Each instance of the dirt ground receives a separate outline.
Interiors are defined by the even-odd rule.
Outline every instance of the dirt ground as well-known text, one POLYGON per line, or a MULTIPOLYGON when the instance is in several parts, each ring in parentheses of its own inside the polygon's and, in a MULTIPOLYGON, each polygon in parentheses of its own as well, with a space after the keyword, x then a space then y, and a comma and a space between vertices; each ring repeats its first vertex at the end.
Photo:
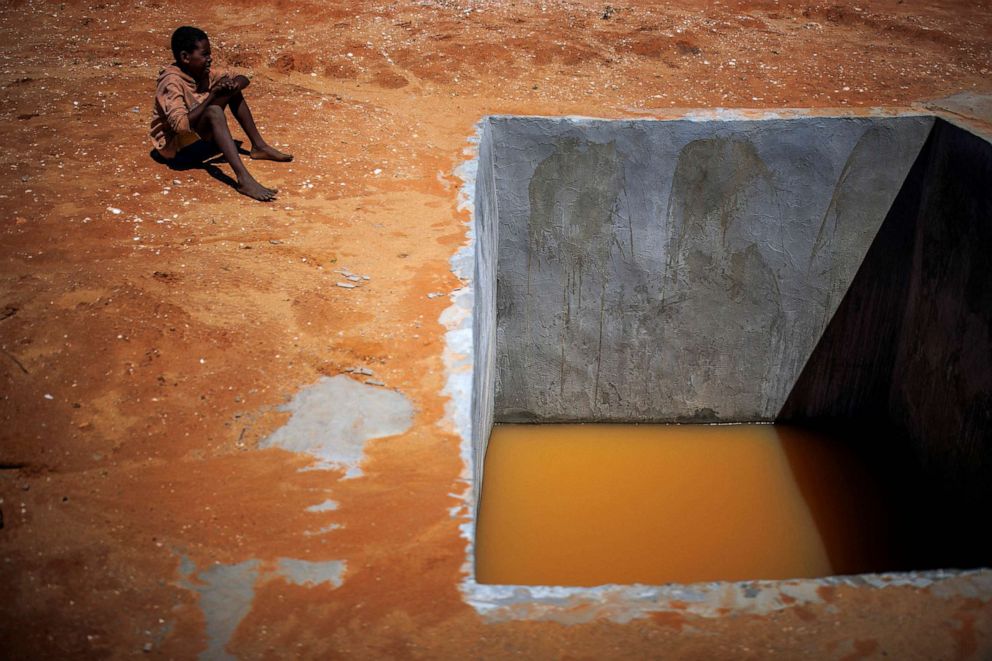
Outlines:
POLYGON ((992 6, 989 2, 890 0, 830 5, 756 0, 672 3, 563 1, 275 2, 53 2, 9 0, 0 6, 0 424, 0 658, 38 658, 156 656, 185 659, 212 648, 203 609, 183 569, 257 560, 264 569, 283 557, 347 562, 343 585, 304 586, 280 579, 261 582, 221 646, 236 657, 473 658, 992 658, 992 604, 977 598, 939 598, 913 588, 828 591, 822 604, 790 608, 767 615, 714 618, 669 615, 618 623, 484 622, 458 593, 466 547, 451 513, 465 489, 457 436, 444 425, 442 295, 460 286, 447 261, 466 239, 466 213, 458 210, 458 167, 480 118, 493 113, 643 117, 700 107, 898 107, 963 91, 992 92, 992 6), (169 60, 168 37, 181 24, 199 25, 211 35, 216 60, 253 76, 247 95, 265 135, 296 154, 293 164, 248 163, 260 182, 281 189, 277 203, 257 203, 233 191, 227 166, 175 170, 151 159, 147 128, 156 73, 169 60), (362 478, 341 480, 341 472, 302 471, 306 457, 256 445, 288 418, 278 408, 306 385, 360 363, 413 401, 417 417, 409 433, 369 445, 362 478), (337 287, 339 267, 372 278, 355 290, 337 287), (306 511, 330 497, 340 505, 334 511, 306 511))

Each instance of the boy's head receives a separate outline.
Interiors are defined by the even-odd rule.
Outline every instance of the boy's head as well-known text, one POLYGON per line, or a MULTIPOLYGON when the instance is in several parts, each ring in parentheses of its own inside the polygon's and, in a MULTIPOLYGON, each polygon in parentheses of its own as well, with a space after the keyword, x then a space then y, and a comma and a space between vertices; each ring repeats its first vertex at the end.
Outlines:
POLYGON ((209 70, 211 62, 210 46, 207 34, 199 28, 188 26, 181 26, 174 31, 171 38, 171 48, 177 65, 195 78, 199 78, 209 70))

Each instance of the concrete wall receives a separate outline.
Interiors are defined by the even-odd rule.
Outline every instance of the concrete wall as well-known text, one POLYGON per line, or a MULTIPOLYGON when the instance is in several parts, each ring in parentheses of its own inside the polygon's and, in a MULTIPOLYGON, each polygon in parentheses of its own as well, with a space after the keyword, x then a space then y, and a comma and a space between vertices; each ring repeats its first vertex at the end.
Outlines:
POLYGON ((908 436, 923 464, 939 483, 953 485, 977 515, 987 517, 992 491, 989 480, 992 475, 992 249, 992 144, 943 121, 934 130, 932 154, 916 220, 906 309, 903 317, 889 395, 889 420, 908 436), (979 496, 984 502, 967 500, 979 496))
POLYGON ((992 143, 939 119, 842 303, 807 364, 780 415, 782 421, 878 430, 873 438, 860 438, 860 442, 878 445, 895 471, 911 471, 912 489, 920 494, 915 527, 927 529, 957 556, 942 561, 964 567, 987 563, 992 551, 992 530, 982 524, 992 503, 992 281, 992 143), (910 455, 897 464, 900 454, 910 455))
POLYGON ((911 500, 893 527, 913 532, 907 561, 913 568, 986 566, 992 554, 992 529, 982 524, 992 503, 992 267, 992 142, 939 118, 915 116, 719 122, 615 122, 493 117, 483 128, 476 188, 473 430, 475 486, 478 490, 489 431, 496 421, 636 420, 653 421, 770 420, 841 428, 887 485, 911 500))
POLYGON ((473 357, 472 412, 473 488, 475 492, 472 502, 477 502, 482 480, 483 463, 494 416, 495 379, 496 273, 498 243, 497 236, 497 200, 493 178, 493 146, 492 131, 488 122, 483 122, 480 132, 478 166, 476 171, 473 222, 474 247, 473 300, 473 357))
POLYGON ((479 439, 487 437, 489 384, 494 384, 494 417, 503 421, 625 420, 658 421, 770 420, 778 414, 828 322, 832 318, 935 121, 929 116, 882 118, 813 118, 753 121, 597 121, 495 117, 484 130, 476 198, 477 237, 476 318, 479 439), (498 260, 484 245, 496 239, 498 260), (492 273, 496 272, 495 311, 492 305, 492 273))

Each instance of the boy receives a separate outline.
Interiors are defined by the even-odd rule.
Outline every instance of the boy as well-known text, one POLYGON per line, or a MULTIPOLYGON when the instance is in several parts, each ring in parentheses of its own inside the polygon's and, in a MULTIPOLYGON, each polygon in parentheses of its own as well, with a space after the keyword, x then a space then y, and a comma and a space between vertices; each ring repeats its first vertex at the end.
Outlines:
POLYGON ((159 74, 150 134, 157 150, 164 158, 171 159, 184 147, 200 139, 214 143, 220 150, 237 177, 239 192, 260 201, 273 201, 278 190, 263 186, 254 179, 242 162, 228 126, 224 109, 229 108, 251 141, 251 158, 284 162, 292 161, 292 155, 283 153, 268 145, 260 135, 242 91, 250 83, 246 77, 213 71, 210 43, 206 33, 196 27, 184 26, 174 30, 170 44, 176 62, 165 67, 159 74))

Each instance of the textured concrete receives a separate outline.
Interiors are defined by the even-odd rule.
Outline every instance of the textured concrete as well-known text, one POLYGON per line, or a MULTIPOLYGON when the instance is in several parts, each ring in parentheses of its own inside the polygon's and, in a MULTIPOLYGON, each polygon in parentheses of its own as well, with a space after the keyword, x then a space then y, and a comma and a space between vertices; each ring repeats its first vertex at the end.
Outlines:
POLYGON ((988 480, 992 472, 992 268, 988 265, 992 247, 992 144, 943 122, 935 129, 933 154, 918 215, 906 311, 902 323, 889 402, 890 420, 908 433, 921 459, 936 471, 940 483, 959 485, 972 495, 983 494, 987 502, 992 493, 988 480))
MULTIPOLYGON (((494 117, 484 131, 476 196, 479 239, 477 328, 492 328, 491 287, 492 256, 485 251, 495 232, 498 248, 495 321, 495 419, 507 421, 619 420, 664 421, 770 420, 777 414, 854 275, 931 128, 931 117, 817 118, 759 121, 598 121, 494 117), (490 218, 498 210, 498 227, 490 218)), ((480 330, 481 379, 488 378, 489 334, 480 330)))
MULTIPOLYGON (((774 209, 795 214, 789 223, 780 218, 777 227, 770 219, 768 207, 761 207, 746 191, 728 197, 727 210, 752 209, 740 219, 733 212, 726 241, 721 237, 678 244, 702 249, 731 250, 749 237, 772 248, 770 256, 783 255, 775 273, 795 276, 803 285, 793 289, 787 306, 775 305, 773 296, 747 298, 726 308, 714 307, 724 316, 692 317, 699 326, 668 335, 668 340, 679 345, 681 353, 702 341, 697 335, 712 338, 726 337, 726 324, 739 329, 736 316, 752 311, 746 303, 759 307, 765 302, 774 309, 811 310, 821 315, 814 323, 807 319, 802 323, 803 333, 790 336, 805 347, 803 356, 795 348, 796 371, 786 375, 770 375, 780 383, 775 386, 780 410, 771 405, 760 411, 763 417, 827 421, 834 412, 842 419, 889 425, 889 399, 894 367, 904 362, 908 347, 921 345, 917 337, 907 336, 903 322, 912 287, 918 289, 916 309, 937 305, 945 298, 962 300, 968 290, 961 275, 970 273, 973 294, 992 290, 984 285, 986 276, 978 262, 978 256, 990 252, 985 242, 983 220, 989 218, 988 197, 982 190, 982 183, 991 180, 987 166, 989 143, 932 117, 908 116, 903 117, 847 118, 806 117, 783 122, 775 118, 765 121, 718 121, 709 116, 706 120, 665 122, 694 135, 682 144, 668 144, 668 154, 684 153, 687 147, 696 156, 714 153, 692 143, 709 140, 704 135, 731 136, 733 145, 716 150, 720 155, 706 161, 712 165, 686 183, 678 186, 661 178, 656 189, 619 194, 624 218, 637 217, 626 212, 632 208, 645 208, 644 199, 654 196, 665 201, 654 205, 655 216, 667 222, 674 217, 684 227, 692 215, 685 212, 688 197, 705 198, 707 189, 735 190, 727 181, 739 180, 750 181, 779 201, 774 209), (800 192, 796 193, 760 182, 754 183, 753 169, 735 168, 721 161, 757 153, 763 163, 779 163, 776 177, 760 169, 758 179, 786 180, 800 192), (926 259, 923 248, 942 236, 945 243, 957 235, 947 232, 947 214, 957 219, 958 240, 971 235, 976 244, 966 251, 959 246, 926 259), (799 125, 830 131, 829 135, 846 137, 843 148, 824 144, 815 134, 803 135, 799 125), (763 155, 776 140, 783 153, 794 155, 791 171, 773 158, 763 155), (819 172, 819 181, 826 181, 827 196, 805 184, 797 177, 819 172), (931 233, 937 231, 937 238, 925 237, 919 225, 923 218, 929 219, 931 233), (814 219, 815 232, 811 237, 808 223, 796 225, 798 218, 814 219), (819 209, 816 214, 799 216, 799 209, 819 209), (747 229, 750 223, 766 232, 763 236, 747 229), (672 200, 672 190, 678 190, 682 199, 672 200), (834 154, 829 158, 815 158, 812 154, 834 154), (806 263, 796 259, 797 255, 808 255, 806 263), (816 306, 800 299, 812 296, 816 306), (640 207, 625 198, 641 199, 640 207), (896 174, 882 172, 886 168, 896 168, 896 174), (966 256, 963 262, 955 258, 959 253, 966 256), (943 145, 938 158, 935 145, 943 145), (888 141, 905 141, 901 147, 888 141), (753 149, 738 143, 751 142, 753 149), (846 387, 856 394, 845 395, 846 387), (930 179, 939 176, 941 184, 930 179), (957 274, 950 278, 939 274, 957 274)), ((507 270, 509 265, 518 264, 520 253, 505 255, 504 246, 546 246, 549 237, 558 241, 569 240, 570 259, 577 259, 584 277, 598 277, 597 270, 584 268, 598 256, 577 252, 579 235, 570 238, 571 225, 551 223, 535 234, 530 231, 531 209, 549 208, 562 214, 572 208, 576 212, 558 217, 589 219, 589 206, 603 208, 617 186, 617 178, 608 175, 616 162, 630 165, 622 169, 623 180, 629 179, 628 170, 653 162, 633 138, 622 140, 615 134, 609 139, 608 123, 643 134, 645 126, 659 122, 606 122, 568 119, 495 118, 480 125, 479 157, 468 176, 463 193, 474 200, 471 240, 466 252, 474 263, 468 271, 460 259, 453 267, 460 275, 472 274, 467 289, 474 296, 473 319, 474 334, 472 420, 471 433, 460 427, 463 438, 463 453, 472 457, 475 488, 479 483, 487 438, 493 420, 507 419, 507 412, 498 408, 505 397, 519 396, 509 390, 505 370, 512 360, 505 353, 538 354, 541 350, 519 339, 509 340, 503 316, 519 314, 515 296, 508 296, 504 285, 520 287, 518 268, 507 270), (595 169, 601 176, 559 172, 558 184, 550 174, 532 185, 534 178, 517 184, 515 197, 492 194, 506 184, 506 164, 500 157, 516 162, 528 161, 536 173, 540 165, 561 170, 569 160, 595 169), (515 233, 503 223, 509 208, 516 208, 524 229, 515 233), (556 125, 568 140, 560 140, 545 128, 556 125), (639 160, 628 159, 623 155, 638 148, 639 160), (520 137, 523 132, 536 137, 530 146, 520 137), (541 202, 547 195, 557 196, 554 203, 541 202)), ((767 613, 797 603, 816 603, 835 586, 844 585, 869 592, 902 584, 930 591, 935 595, 989 595, 989 570, 965 571, 943 570, 802 580, 699 584, 687 586, 604 586, 593 589, 581 588, 480 585, 474 581, 472 567, 473 526, 461 527, 468 546, 467 575, 461 586, 466 600, 491 620, 522 619, 547 619, 569 623, 604 617, 624 622, 651 612, 664 613, 688 603, 695 614, 716 617, 730 608, 733 612, 767 613)), ((631 261, 619 249, 651 265, 645 254, 653 254, 643 246, 654 239, 650 236, 629 238, 630 228, 647 227, 638 224, 618 225, 611 220, 610 228, 581 236, 593 248, 610 239, 606 286, 627 293, 638 291, 616 280, 614 260, 623 265, 631 261), (628 231, 626 244, 617 237, 628 231)), ((978 332, 985 328, 977 307, 949 304, 962 313, 948 317, 952 323, 927 342, 942 342, 951 354, 940 359, 956 366, 950 375, 965 371, 958 357, 965 354, 961 336, 953 335, 955 327, 962 327, 961 314, 969 313, 968 321, 978 332)), ((992 384, 985 386, 981 376, 992 374, 981 357, 968 381, 949 379, 949 386, 972 411, 982 412, 977 394, 992 391, 992 384), (978 382, 979 390, 962 390, 978 382)), ((954 436, 938 436, 933 441, 908 441, 917 456, 945 456, 949 459, 974 458, 975 454, 953 449, 954 436), (935 441, 945 447, 925 447, 935 441)), ((923 375, 900 387, 918 401, 958 396, 936 392, 928 384, 931 376, 923 375)), ((550 390, 549 398, 562 395, 548 384, 554 384, 555 372, 538 362, 530 362, 530 373, 535 391, 550 390)), ((688 270, 693 279, 710 287, 703 304, 719 300, 720 290, 703 269, 688 270)), ((699 234, 707 217, 722 235, 722 207, 675 236, 699 234)), ((535 305, 527 317, 557 323, 562 318, 550 303, 544 307, 535 305)), ((551 254, 532 251, 544 260, 539 264, 560 278, 563 266, 551 254)), ((960 499, 955 503, 972 523, 980 518, 980 508, 960 499)), ((733 304, 734 287, 753 286, 755 281, 742 278, 726 281, 733 304)), ((624 328, 625 321, 618 314, 604 315, 604 326, 624 328)), ((988 446, 979 432, 967 441, 969 448, 988 446)), ((770 345, 775 329, 769 326, 764 339, 754 340, 759 347, 770 345)), ((643 274, 636 283, 640 289, 652 287, 655 281, 643 274)), ((972 567, 986 563, 954 562, 933 567, 972 567)), ((982 344, 982 351, 988 351, 990 333, 982 340, 973 333, 967 337, 982 344)), ((476 494, 471 490, 465 494, 468 509, 474 509, 476 494)), ((558 284, 557 294, 561 295, 560 281, 542 274, 544 284, 558 284)), ((732 347, 726 350, 730 359, 743 359, 740 351, 732 347)), ((665 271, 658 274, 662 281, 688 284, 691 280, 674 278, 664 281, 665 271)), ((660 401, 659 406, 670 408, 680 406, 678 401, 660 401)), ((729 419, 727 409, 714 408, 714 413, 729 419)), ((761 246, 754 246, 751 252, 766 258, 761 246)), ((679 166, 672 164, 667 168, 673 179, 679 166)), ((667 247, 672 241, 656 241, 649 245, 667 247)), ((766 384, 758 378, 751 384, 759 390, 766 384)), ((942 514, 933 508, 925 515, 939 518, 942 514)), ((581 396, 572 400, 582 406, 589 400, 581 396)), ((727 387, 726 382, 716 381, 710 388, 727 387)), ((449 344, 460 347, 452 331, 449 344)), ((615 209, 609 208, 610 219, 619 217, 615 209)), ((778 275, 770 280, 783 289, 778 275)), ((893 464, 893 470, 900 470, 905 464, 893 464)), ((987 429, 987 424, 975 426, 976 430, 987 429)), ((727 265, 718 263, 717 274, 727 265)), ((576 291, 587 291, 576 282, 576 291)), ((531 282, 532 298, 537 284, 531 282)), ((916 471, 906 477, 915 480, 916 471)), ((798 316, 788 318, 799 324, 798 316)), ((541 332, 531 336, 541 340, 541 332)), ((969 347, 969 357, 977 350, 969 347)), ((917 431, 922 433, 925 423, 917 431)))
POLYGON ((333 588, 341 587, 347 563, 337 560, 315 562, 289 558, 278 558, 274 564, 268 566, 256 558, 235 564, 214 564, 198 573, 196 566, 184 555, 180 561, 181 584, 198 595, 199 606, 206 624, 207 647, 198 657, 205 661, 236 659, 226 648, 244 618, 249 614, 258 586, 273 580, 284 580, 291 584, 309 587, 326 586, 333 588))
MULTIPOLYGON (((914 474, 914 490, 919 496, 917 526, 943 542, 940 563, 961 566, 984 564, 992 551, 992 537, 986 526, 975 526, 992 505, 992 439, 992 273, 987 264, 992 250, 992 143, 946 122, 938 121, 843 301, 799 379, 779 418, 822 425, 872 427, 890 463, 899 458, 914 474)), ((920 563, 933 565, 934 558, 921 557, 920 563)))
POLYGON ((961 118, 967 120, 973 120, 987 125, 992 123, 992 95, 975 93, 970 91, 965 91, 944 98, 931 101, 924 105, 938 112, 950 113, 954 118, 961 118))
POLYGON ((471 404, 471 416, 473 447, 471 460, 472 470, 473 500, 478 497, 482 479, 483 460, 494 418, 497 373, 495 365, 496 347, 496 302, 498 235, 498 210, 493 165, 494 150, 492 125, 489 121, 483 121, 480 127, 479 150, 472 194, 474 199, 473 218, 474 245, 472 253, 474 260, 472 279, 473 286, 472 315, 472 350, 474 359, 471 404))
POLYGON ((209 661, 236 659, 225 648, 241 621, 250 612, 260 565, 259 560, 248 560, 234 565, 216 564, 198 573, 188 559, 183 558, 181 568, 184 584, 198 594, 200 607, 206 624, 207 647, 200 655, 200 660, 209 661))
POLYGON ((340 587, 343 583, 343 577, 346 567, 344 562, 335 560, 315 562, 288 558, 280 558, 277 563, 276 572, 279 576, 294 584, 312 586, 327 584, 333 587, 340 587))
POLYGON ((589 588, 551 586, 494 585, 474 584, 466 592, 467 600, 491 622, 514 620, 545 620, 571 625, 602 619, 626 623, 649 614, 685 612, 708 618, 726 617, 730 613, 736 615, 762 615, 802 605, 822 604, 826 593, 841 585, 867 591, 904 587, 928 591, 939 600, 962 595, 982 598, 992 594, 992 572, 985 570, 963 572, 945 571, 861 575, 774 581, 717 582, 656 586, 634 585, 608 585, 589 588))
POLYGON ((362 475, 360 465, 364 455, 365 443, 369 440, 401 434, 410 428, 414 409, 408 399, 398 392, 364 384, 344 375, 321 378, 313 385, 298 392, 291 401, 279 409, 293 413, 289 421, 260 443, 260 448, 277 447, 314 456, 324 466, 345 469, 347 478, 362 475))

